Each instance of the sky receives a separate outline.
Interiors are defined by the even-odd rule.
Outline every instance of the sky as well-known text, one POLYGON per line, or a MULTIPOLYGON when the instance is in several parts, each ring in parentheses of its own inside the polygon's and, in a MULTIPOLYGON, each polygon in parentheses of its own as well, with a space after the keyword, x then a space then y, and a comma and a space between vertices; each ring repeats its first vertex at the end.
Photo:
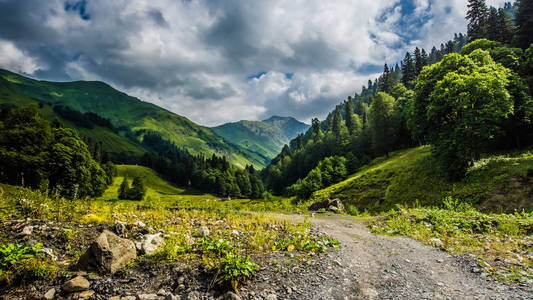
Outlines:
MULTIPOLYGON (((210 0, 0 0, 0 67, 38 79, 55 81, 100 80, 142 100, 151 102, 203 125, 210 126, 241 120, 263 120, 273 115, 291 116, 308 123, 313 116, 322 119, 339 103, 360 90, 362 85, 382 72, 384 63, 394 64, 402 59, 406 52, 418 47, 429 49, 453 38, 454 33, 466 32, 466 0, 210 0)), ((503 6, 504 1, 490 0, 487 5, 503 6)))

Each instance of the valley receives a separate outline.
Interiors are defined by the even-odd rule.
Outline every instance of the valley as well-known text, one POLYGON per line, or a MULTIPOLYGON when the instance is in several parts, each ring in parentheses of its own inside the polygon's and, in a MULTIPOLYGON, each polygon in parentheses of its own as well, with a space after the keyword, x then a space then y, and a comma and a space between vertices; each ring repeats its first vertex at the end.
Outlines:
POLYGON ((511 2, 475 0, 449 2, 421 1, 202 1, 49 1, 28 4, 24 1, 0 1, 0 300, 298 300, 361 299, 533 299, 533 0, 511 2))

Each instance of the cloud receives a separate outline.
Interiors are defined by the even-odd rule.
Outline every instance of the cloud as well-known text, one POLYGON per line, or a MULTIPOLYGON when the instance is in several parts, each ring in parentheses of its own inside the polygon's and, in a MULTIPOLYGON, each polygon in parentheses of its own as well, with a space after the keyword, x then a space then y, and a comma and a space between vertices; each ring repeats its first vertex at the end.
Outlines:
POLYGON ((43 68, 38 63, 36 59, 32 57, 26 55, 20 50, 10 41, 0 40, 0 66, 11 70, 16 72, 23 73, 31 75, 38 69, 43 68))
MULTIPOLYGON (((0 0, 0 67, 30 74, 40 79, 55 80, 103 80, 126 92, 185 116, 201 124, 212 125, 243 119, 263 119, 273 115, 290 115, 307 122, 313 117, 323 118, 337 104, 360 89, 368 80, 377 76, 385 62, 394 63, 415 46, 430 48, 452 37, 454 32, 464 31, 466 2, 462 0, 441 1, 433 0, 343 0, 333 1, 311 0, 216 1, 204 0, 105 0, 79 1, 75 0, 19 1, 0 0)), ((495 5, 504 2, 492 0, 495 5)))

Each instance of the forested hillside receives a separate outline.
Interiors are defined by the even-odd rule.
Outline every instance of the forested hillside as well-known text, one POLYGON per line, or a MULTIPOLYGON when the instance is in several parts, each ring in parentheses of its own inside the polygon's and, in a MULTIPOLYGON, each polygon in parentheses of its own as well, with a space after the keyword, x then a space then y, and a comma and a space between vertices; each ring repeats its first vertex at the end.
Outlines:
POLYGON ((417 48, 411 53, 406 53, 404 60, 393 68, 385 64, 383 74, 342 103, 323 122, 313 118, 312 126, 305 134, 291 141, 262 173, 266 186, 278 194, 296 195, 304 199, 309 197, 313 192, 343 180, 376 157, 383 155, 388 156, 391 151, 426 144, 431 145, 431 153, 437 162, 436 167, 442 176, 451 182, 461 179, 477 160, 491 153, 526 147, 533 143, 531 118, 533 105, 531 96, 533 67, 533 36, 524 34, 531 29, 532 10, 528 2, 514 7, 507 3, 505 9, 487 8, 483 1, 469 1, 468 24, 468 36, 456 34, 454 39, 442 44, 439 50, 434 46, 430 52, 417 48), (514 16, 505 11, 516 11, 514 16))
POLYGON ((104 147, 107 152, 114 153, 117 160, 132 162, 146 151, 132 143, 141 142, 145 133, 150 132, 158 134, 162 138, 178 145, 194 155, 202 154, 208 156, 214 154, 227 156, 229 161, 244 168, 248 164, 254 164, 260 168, 268 162, 268 158, 263 154, 251 151, 228 142, 206 127, 200 126, 181 116, 172 113, 157 106, 127 95, 102 82, 58 82, 38 81, 4 70, 0 70, 0 103, 9 103, 17 105, 25 105, 31 103, 36 103, 44 110, 44 114, 51 119, 57 115, 69 125, 80 128, 95 140, 102 141, 104 147), (110 124, 97 124, 98 129, 95 133, 90 126, 80 114, 92 113, 110 122, 114 128, 115 134, 104 129, 110 124), (102 138, 98 137, 102 132, 102 138))
POLYGON ((213 128, 214 132, 233 143, 255 152, 262 153, 272 160, 281 150, 284 145, 301 133, 305 132, 310 126, 291 117, 282 117, 274 116, 264 121, 242 121, 224 124, 213 128))

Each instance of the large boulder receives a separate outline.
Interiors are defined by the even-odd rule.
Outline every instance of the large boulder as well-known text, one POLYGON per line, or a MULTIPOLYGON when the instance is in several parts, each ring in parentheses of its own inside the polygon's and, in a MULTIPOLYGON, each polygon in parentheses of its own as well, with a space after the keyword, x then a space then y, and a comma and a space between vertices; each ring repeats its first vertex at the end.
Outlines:
POLYGON ((324 210, 332 212, 337 213, 341 213, 345 212, 345 209, 343 204, 341 200, 337 198, 332 200, 331 199, 327 199, 313 203, 308 209, 311 211, 317 211, 321 209, 326 209, 324 210))
POLYGON ((125 266, 136 258, 136 248, 133 241, 119 237, 110 231, 104 230, 96 240, 92 242, 86 253, 81 257, 77 267, 84 268, 93 268, 102 273, 112 274, 125 266))

